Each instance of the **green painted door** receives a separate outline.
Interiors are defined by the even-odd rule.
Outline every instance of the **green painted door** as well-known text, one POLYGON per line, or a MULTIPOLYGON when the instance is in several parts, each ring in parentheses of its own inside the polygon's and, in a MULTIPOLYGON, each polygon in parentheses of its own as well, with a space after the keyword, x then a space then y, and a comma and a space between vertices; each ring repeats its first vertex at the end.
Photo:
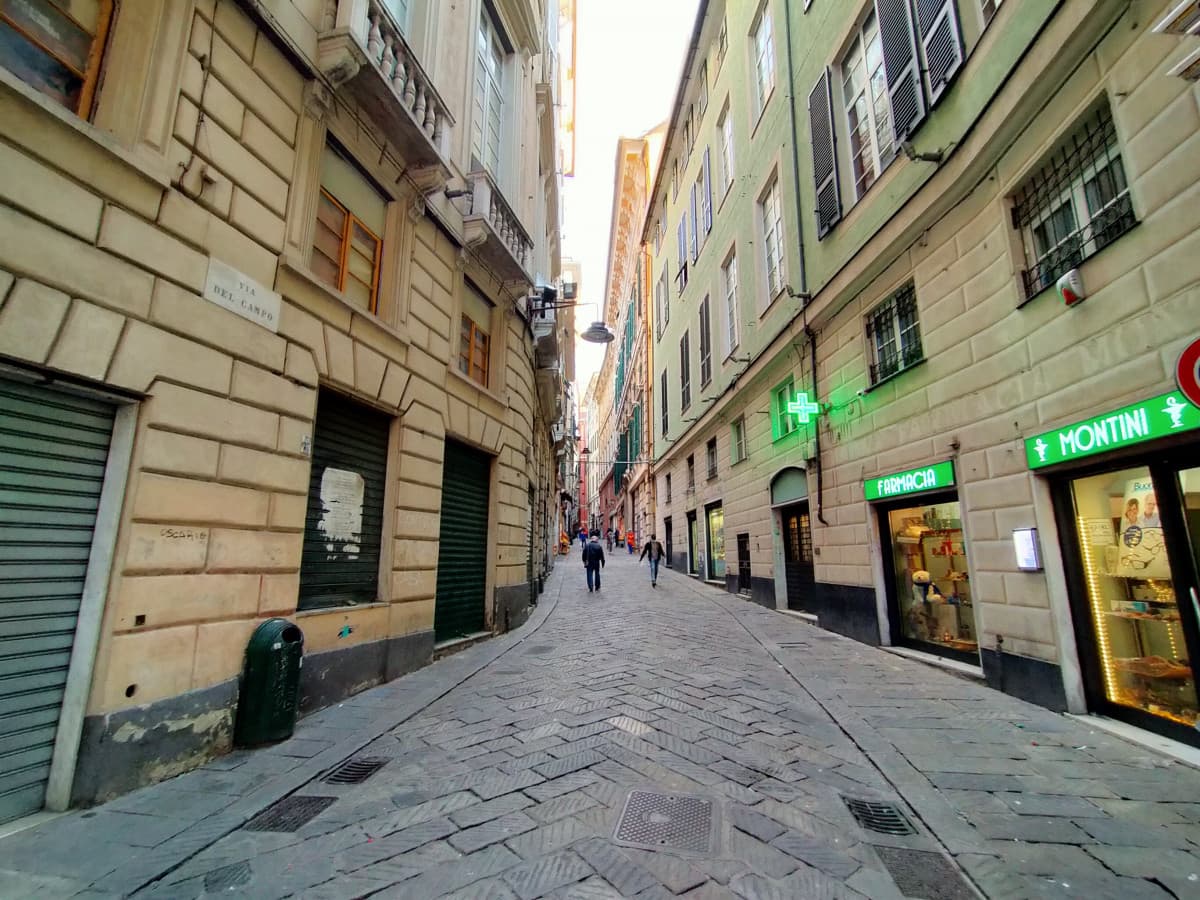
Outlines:
POLYGON ((114 420, 114 408, 108 404, 39 387, 0 379, 0 824, 42 809, 80 606, 114 420))
POLYGON ((480 632, 484 629, 485 615, 486 571, 488 553, 488 518, 491 457, 461 443, 447 439, 445 446, 435 617, 435 640, 441 642, 480 632))

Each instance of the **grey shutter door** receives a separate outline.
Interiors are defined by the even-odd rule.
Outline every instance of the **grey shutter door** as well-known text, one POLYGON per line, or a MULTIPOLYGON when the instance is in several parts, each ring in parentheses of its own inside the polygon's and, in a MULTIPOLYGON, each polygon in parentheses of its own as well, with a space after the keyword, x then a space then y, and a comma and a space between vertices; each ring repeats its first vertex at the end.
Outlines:
POLYGON ((831 112, 832 101, 829 69, 825 70, 809 94, 808 103, 814 170, 816 218, 818 239, 824 237, 841 218, 841 206, 836 164, 836 143, 831 112))
POLYGON ((377 602, 388 445, 391 417, 329 391, 320 392, 314 431, 309 493, 301 562, 298 606, 301 610, 377 602))
POLYGON ((445 444, 442 502, 435 610, 435 640, 440 642, 480 632, 484 629, 488 542, 488 521, 491 457, 458 442, 447 440, 445 444))
POLYGON ((42 809, 113 427, 114 409, 110 404, 0 379, 0 824, 42 809))
POLYGON ((705 207, 704 224, 706 234, 712 231, 713 217, 713 200, 711 178, 710 149, 706 148, 704 153, 703 162, 703 188, 707 199, 707 203, 705 207))
POLYGON ((893 130, 897 141, 906 141, 923 120, 926 113, 915 34, 908 0, 876 0, 884 62, 893 121, 893 130))
POLYGON ((936 105, 954 77, 963 65, 964 51, 954 0, 916 0, 918 24, 923 47, 930 95, 930 106, 936 105))

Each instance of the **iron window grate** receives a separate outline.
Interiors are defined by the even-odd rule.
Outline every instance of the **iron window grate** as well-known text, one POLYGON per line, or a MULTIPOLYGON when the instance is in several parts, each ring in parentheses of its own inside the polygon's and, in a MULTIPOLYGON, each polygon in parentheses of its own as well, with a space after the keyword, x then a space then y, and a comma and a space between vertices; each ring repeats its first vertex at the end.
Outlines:
POLYGON ((906 817, 894 803, 870 801, 857 798, 843 797, 844 802, 860 826, 865 829, 879 833, 898 836, 916 834, 916 830, 906 817))
POLYGON ((1021 276, 1026 299, 1053 285, 1057 278, 1107 246, 1137 224, 1118 147, 1115 126, 1107 103, 1086 116, 1041 166, 1024 183, 1013 196, 1013 224, 1021 234, 1027 265, 1021 276))
POLYGON ((876 307, 867 315, 867 332, 874 359, 870 367, 871 384, 876 384, 922 361, 923 357, 914 284, 909 282, 876 307))
POLYGON ((323 777, 322 781, 327 784, 344 785, 360 784, 364 782, 387 763, 389 759, 385 757, 358 757, 344 761, 323 777))
POLYGON ((318 815, 336 801, 336 797, 294 795, 282 799, 258 814, 243 827, 245 831, 294 832, 318 815))

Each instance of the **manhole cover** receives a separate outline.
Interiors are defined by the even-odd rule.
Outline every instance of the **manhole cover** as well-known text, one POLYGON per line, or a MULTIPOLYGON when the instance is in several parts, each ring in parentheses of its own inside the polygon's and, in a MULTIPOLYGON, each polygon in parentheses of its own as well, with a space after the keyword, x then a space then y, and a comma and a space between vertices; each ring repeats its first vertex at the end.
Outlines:
POLYGON ((531 655, 543 655, 551 652, 555 649, 553 645, 538 645, 529 647, 525 652, 531 655))
POLYGON ((251 880, 252 874, 249 862, 244 861, 224 866, 206 873, 204 877, 205 892, 219 892, 248 884, 251 880))
POLYGON ((614 842, 621 845, 650 850, 669 850, 703 854, 712 853, 717 824, 713 800, 701 797, 658 793, 634 790, 628 796, 614 835, 614 842))
POLYGON ((977 895, 959 872, 943 854, 933 852, 905 850, 888 847, 874 846, 874 850, 888 870, 901 893, 907 897, 920 897, 929 900, 976 900, 977 895))
POLYGON ((328 773, 322 780, 325 783, 338 785, 361 784, 390 760, 385 757, 360 757, 346 760, 328 773))
POLYGON ((257 815, 244 826, 245 830, 257 831, 294 832, 335 802, 337 797, 307 796, 293 795, 280 800, 257 815))
POLYGON ((856 820, 863 828, 879 833, 891 835, 904 835, 917 834, 916 830, 900 810, 892 803, 868 801, 856 798, 844 797, 844 801, 856 820))

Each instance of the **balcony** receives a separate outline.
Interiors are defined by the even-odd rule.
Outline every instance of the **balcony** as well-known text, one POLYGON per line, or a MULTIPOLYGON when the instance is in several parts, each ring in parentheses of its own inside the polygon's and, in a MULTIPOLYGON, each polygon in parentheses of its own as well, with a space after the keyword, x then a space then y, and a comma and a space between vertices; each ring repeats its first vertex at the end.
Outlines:
POLYGON ((530 322, 535 345, 536 367, 541 368, 558 364, 561 349, 559 332, 558 311, 553 304, 545 303, 539 298, 530 300, 529 312, 530 322))
POLYGON ((535 372, 535 383, 539 404, 547 421, 555 422, 563 416, 562 392, 563 383, 561 367, 556 363, 552 366, 538 368, 535 372))
POLYGON ((454 118, 387 9, 377 0, 326 0, 324 27, 318 39, 318 66, 336 90, 345 92, 387 131, 387 136, 400 147, 417 180, 432 191, 443 186, 451 173, 446 161, 454 118))
POLYGON ((504 281, 521 285, 526 292, 535 285, 528 269, 533 251, 532 240, 506 201, 490 175, 485 170, 476 170, 467 176, 471 200, 470 211, 463 216, 464 239, 504 281))

